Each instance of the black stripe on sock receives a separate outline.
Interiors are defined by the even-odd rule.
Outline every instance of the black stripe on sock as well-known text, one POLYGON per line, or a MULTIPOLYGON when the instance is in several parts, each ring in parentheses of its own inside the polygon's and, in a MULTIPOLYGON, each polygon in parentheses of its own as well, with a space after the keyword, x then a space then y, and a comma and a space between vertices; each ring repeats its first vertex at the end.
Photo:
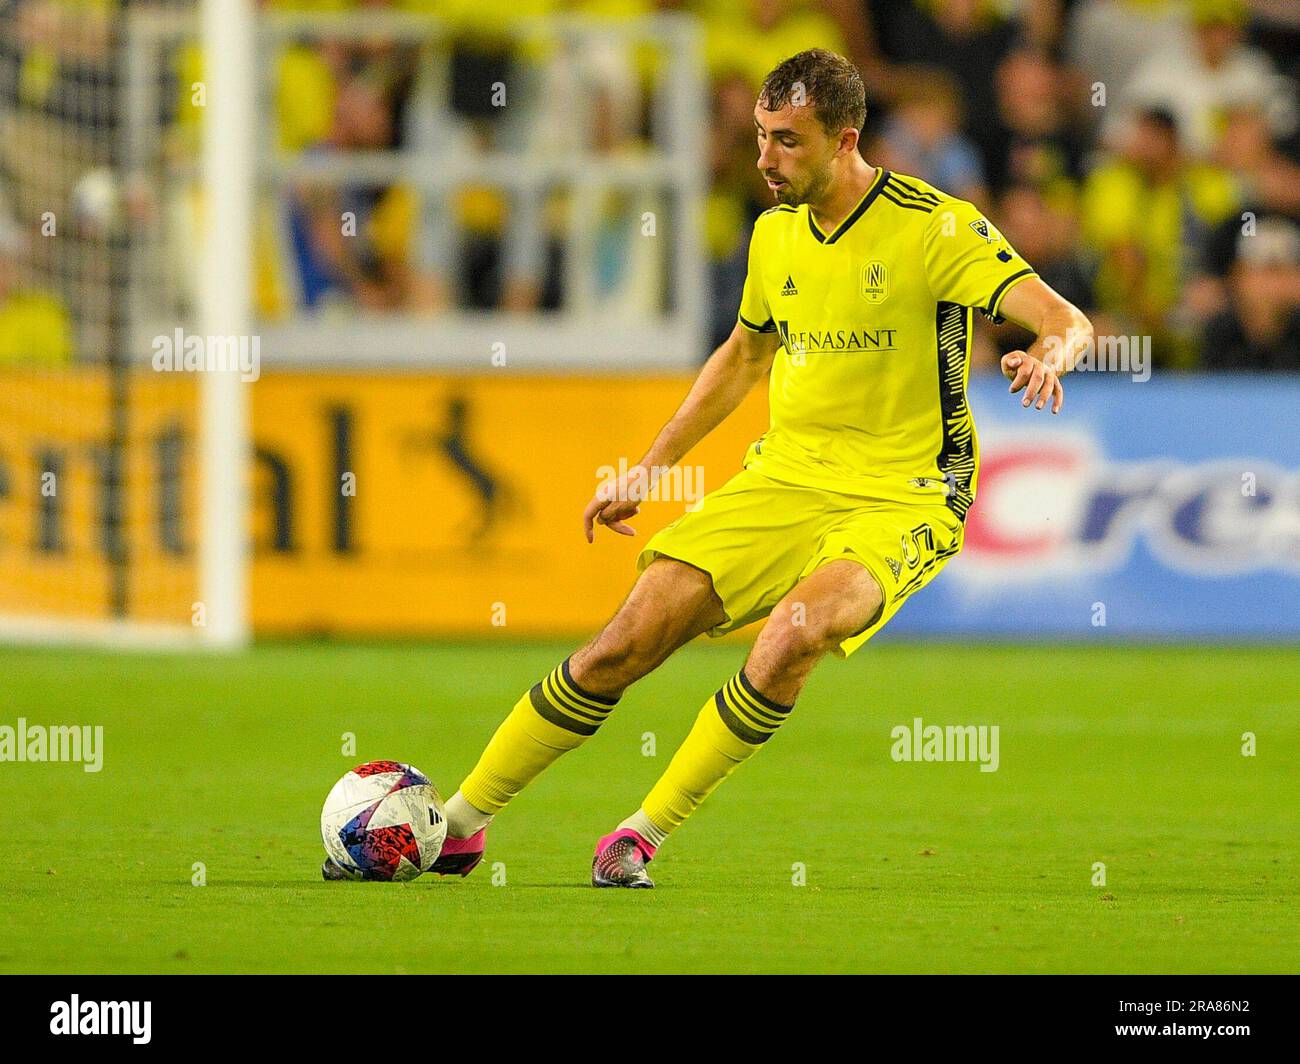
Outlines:
POLYGON ((587 721, 598 725, 606 719, 608 711, 597 711, 574 700, 561 688, 556 673, 554 672, 542 681, 542 693, 552 707, 560 712, 570 714, 582 721, 587 721))
POLYGON ((757 727, 765 731, 773 731, 784 723, 785 717, 767 710, 762 707, 753 699, 748 696, 734 677, 725 687, 724 691, 732 708, 748 719, 757 727))
POLYGON ((745 743, 752 745, 760 745, 766 742, 774 732, 762 733, 751 728, 734 713, 726 703, 723 691, 715 693, 715 705, 721 719, 730 731, 745 743))
POLYGON ((554 725, 579 735, 588 736, 595 735, 598 724, 583 722, 565 714, 552 705, 539 682, 530 689, 529 695, 532 706, 541 717, 554 725))
POLYGON ((753 698, 763 707, 781 715, 788 715, 794 704, 784 705, 768 698, 760 693, 748 678, 743 668, 738 672, 736 677, 747 694, 753 698))

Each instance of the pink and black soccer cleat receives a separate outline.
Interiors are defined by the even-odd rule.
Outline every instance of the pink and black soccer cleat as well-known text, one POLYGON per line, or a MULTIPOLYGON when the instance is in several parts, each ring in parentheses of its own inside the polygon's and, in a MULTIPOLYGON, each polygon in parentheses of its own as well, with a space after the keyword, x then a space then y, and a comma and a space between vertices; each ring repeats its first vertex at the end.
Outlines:
POLYGON ((591 877, 592 885, 598 887, 653 888, 654 884, 646 872, 645 865, 654 855, 656 849, 632 829, 620 829, 599 839, 593 861, 591 877))
POLYGON ((464 839, 457 839, 448 835, 445 840, 441 852, 429 871, 441 875, 452 875, 467 876, 482 860, 485 849, 485 827, 469 837, 464 839))

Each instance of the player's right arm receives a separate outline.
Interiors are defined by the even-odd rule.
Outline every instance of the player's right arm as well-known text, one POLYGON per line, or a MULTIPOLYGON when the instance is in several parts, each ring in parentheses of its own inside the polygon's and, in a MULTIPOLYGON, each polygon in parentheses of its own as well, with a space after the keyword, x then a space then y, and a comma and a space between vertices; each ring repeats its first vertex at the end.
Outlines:
POLYGON ((589 543, 594 540, 594 525, 602 524, 623 535, 636 535, 626 521, 637 513, 640 505, 662 472, 677 464, 692 448, 738 407, 756 383, 768 373, 780 343, 777 332, 752 329, 738 320, 732 334, 709 357, 674 416, 663 427, 641 460, 624 474, 603 482, 584 511, 584 532, 589 543))

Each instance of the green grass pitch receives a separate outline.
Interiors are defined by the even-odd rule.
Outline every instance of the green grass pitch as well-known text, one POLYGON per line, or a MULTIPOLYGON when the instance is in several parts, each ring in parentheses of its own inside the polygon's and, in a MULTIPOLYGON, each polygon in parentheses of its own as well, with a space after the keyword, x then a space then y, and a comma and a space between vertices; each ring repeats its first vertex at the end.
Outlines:
POLYGON ((740 643, 691 646, 629 692, 602 733, 544 774, 491 828, 487 861, 467 880, 425 877, 403 885, 320 882, 319 806, 333 781, 355 762, 384 757, 415 763, 449 795, 519 694, 571 648, 564 644, 438 645, 268 644, 229 658, 0 649, 0 723, 104 725, 104 769, 95 775, 74 764, 0 763, 0 796, 11 828, 0 890, 0 972, 467 972, 471 971, 1276 972, 1300 968, 1296 841, 1300 836, 1300 657, 1292 648, 1033 647, 881 644, 819 667, 785 729, 713 796, 652 863, 657 891, 595 891, 587 885, 593 841, 639 804, 707 696, 744 661, 740 643), (998 724, 1001 768, 986 774, 970 763, 894 763, 889 730, 918 716, 933 724, 998 724), (1242 756, 1242 733, 1255 733, 1256 756, 1242 756), (356 734, 356 756, 340 753, 346 732, 356 734), (642 754, 645 732, 656 736, 657 757, 642 754), (196 861, 206 867, 206 886, 191 886, 196 861), (1105 862, 1106 886, 1093 885, 1094 862, 1105 862))

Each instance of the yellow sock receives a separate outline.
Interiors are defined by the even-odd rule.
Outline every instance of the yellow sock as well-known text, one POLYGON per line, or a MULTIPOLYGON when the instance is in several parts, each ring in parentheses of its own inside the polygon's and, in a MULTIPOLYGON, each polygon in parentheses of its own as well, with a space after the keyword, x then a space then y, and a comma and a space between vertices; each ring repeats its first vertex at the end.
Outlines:
POLYGON ((784 722, 792 707, 778 704, 760 694, 741 671, 705 704, 687 738, 678 749, 668 767, 647 796, 641 807, 651 822, 666 835, 680 825, 730 773, 759 749, 784 722))
POLYGON ((564 753, 581 745, 596 732, 618 701, 584 692, 571 678, 567 659, 521 698, 489 742, 476 766, 460 786, 461 794, 471 805, 485 813, 496 814, 530 782, 564 753))

